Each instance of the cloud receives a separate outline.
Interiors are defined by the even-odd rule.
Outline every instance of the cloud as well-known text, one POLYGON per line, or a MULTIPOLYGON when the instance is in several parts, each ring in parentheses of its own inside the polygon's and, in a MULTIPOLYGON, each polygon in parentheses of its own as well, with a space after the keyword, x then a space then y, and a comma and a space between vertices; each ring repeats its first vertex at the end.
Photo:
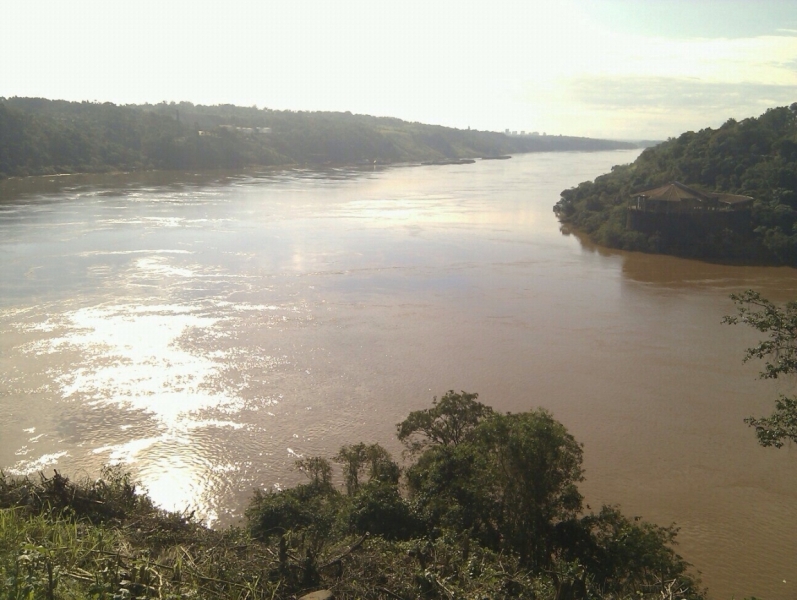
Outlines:
POLYGON ((535 110, 545 119, 538 119, 532 129, 571 133, 590 136, 636 139, 665 139, 687 131, 719 126, 730 118, 739 120, 760 115, 770 108, 793 104, 797 99, 797 84, 713 81, 695 77, 602 74, 572 77, 554 90, 535 89, 532 85, 526 86, 519 99, 528 110, 535 110))
POLYGON ((725 111, 729 113, 747 112, 756 113, 774 106, 788 104, 797 101, 797 85, 785 85, 754 83, 709 82, 697 79, 670 77, 606 77, 594 76, 580 78, 572 81, 569 87, 574 99, 585 105, 611 110, 674 111, 699 109, 703 111, 725 111))
POLYGON ((658 36, 673 39, 717 39, 746 38, 792 31, 797 27, 797 4, 782 0, 591 0, 582 3, 578 8, 587 14, 591 19, 616 32, 634 32, 649 36, 658 36))

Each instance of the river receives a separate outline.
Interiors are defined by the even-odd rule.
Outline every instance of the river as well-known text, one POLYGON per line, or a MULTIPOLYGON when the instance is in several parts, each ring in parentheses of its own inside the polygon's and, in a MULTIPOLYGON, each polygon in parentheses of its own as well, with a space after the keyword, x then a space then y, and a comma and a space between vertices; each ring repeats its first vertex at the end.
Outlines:
POLYGON ((332 455, 343 443, 378 441, 399 455, 394 424, 450 389, 478 392, 482 401, 504 412, 546 407, 584 444, 586 479, 581 489, 593 510, 603 503, 619 504, 626 514, 680 527, 678 551, 698 568, 713 598, 756 596, 774 600, 797 597, 797 457, 793 448, 761 449, 743 418, 770 412, 778 391, 790 392, 794 382, 757 381, 758 364, 742 364, 743 350, 757 339, 754 332, 720 323, 734 308, 727 295, 751 287, 780 302, 797 297, 797 271, 785 268, 737 267, 602 249, 562 230, 551 210, 561 190, 635 159, 639 151, 612 152, 531 154, 467 165, 196 174, 153 173, 7 180, 0 187, 0 466, 15 474, 58 469, 72 476, 96 476, 104 463, 123 463, 135 473, 156 501, 167 508, 193 508, 211 524, 236 522, 253 488, 292 485, 302 479, 291 467, 299 455, 332 455))

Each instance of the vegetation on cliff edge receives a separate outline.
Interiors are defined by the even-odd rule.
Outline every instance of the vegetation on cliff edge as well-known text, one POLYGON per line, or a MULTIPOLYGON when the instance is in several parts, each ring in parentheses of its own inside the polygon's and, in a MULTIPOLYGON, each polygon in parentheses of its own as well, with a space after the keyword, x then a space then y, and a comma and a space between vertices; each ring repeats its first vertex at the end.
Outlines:
POLYGON ((683 560, 671 549, 677 530, 625 518, 616 507, 603 507, 599 513, 584 514, 578 483, 583 479, 581 445, 544 409, 518 414, 498 414, 477 401, 477 395, 450 391, 429 409, 414 412, 397 428, 412 462, 403 470, 379 443, 346 445, 334 458, 308 457, 296 462, 309 481, 286 491, 256 491, 246 512, 247 527, 214 531, 187 515, 159 511, 126 474, 109 468, 98 481, 74 482, 58 474, 37 479, 0 477, 0 599, 245 598, 290 599, 313 589, 328 588, 339 598, 409 599, 498 598, 574 599, 589 598, 704 598, 683 560), (342 491, 333 484, 333 462, 341 466, 342 491))

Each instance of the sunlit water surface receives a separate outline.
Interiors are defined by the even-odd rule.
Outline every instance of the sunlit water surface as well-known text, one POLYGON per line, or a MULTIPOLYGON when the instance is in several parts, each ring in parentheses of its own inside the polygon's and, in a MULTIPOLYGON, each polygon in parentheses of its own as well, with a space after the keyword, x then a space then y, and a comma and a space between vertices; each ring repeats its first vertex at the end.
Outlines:
POLYGON ((752 287, 779 301, 797 297, 797 272, 790 269, 721 266, 667 257, 604 251, 562 232, 551 210, 561 190, 635 158, 636 152, 534 154, 464 166, 400 167, 383 170, 287 171, 231 175, 145 174, 6 181, 0 188, 0 463, 14 475, 56 468, 74 476, 95 476, 104 463, 123 463, 133 470, 158 502, 169 509, 193 508, 210 523, 236 522, 253 488, 292 485, 302 478, 291 467, 298 456, 333 453, 344 443, 379 441, 398 454, 394 424, 449 389, 479 392, 481 400, 505 412, 545 406, 585 445, 586 481, 582 488, 591 507, 618 502, 627 514, 681 527, 679 551, 703 572, 703 581, 716 598, 755 596, 776 600, 797 597, 797 457, 792 449, 760 449, 742 419, 770 411, 778 390, 789 391, 792 384, 756 381, 757 365, 742 365, 743 349, 756 339, 754 333, 719 323, 733 308, 727 294, 752 287))

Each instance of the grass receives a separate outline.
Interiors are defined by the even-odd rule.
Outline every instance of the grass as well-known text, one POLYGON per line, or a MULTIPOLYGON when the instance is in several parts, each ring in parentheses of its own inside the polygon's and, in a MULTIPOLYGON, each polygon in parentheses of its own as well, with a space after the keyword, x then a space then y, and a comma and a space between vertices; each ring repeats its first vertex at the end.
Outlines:
POLYGON ((334 528, 320 539, 310 531, 289 531, 262 541, 243 528, 212 530, 187 515, 159 510, 124 472, 107 468, 100 479, 74 482, 61 475, 18 478, 7 477, 0 472, 0 600, 118 600, 153 599, 292 600, 317 589, 332 589, 336 599, 499 599, 574 600, 580 598, 633 598, 637 600, 674 600, 683 596, 674 584, 647 591, 632 590, 623 595, 604 595, 594 586, 584 587, 585 573, 577 562, 557 561, 551 571, 533 574, 521 567, 516 556, 484 549, 460 532, 444 532, 432 538, 391 541, 376 535, 354 535, 343 528, 334 528))
POLYGON ((479 549, 463 551, 461 540, 390 542, 375 536, 334 536, 321 547, 300 533, 289 533, 271 542, 255 541, 244 528, 212 530, 184 515, 157 510, 145 495, 140 495, 127 474, 107 469, 100 480, 73 482, 59 474, 51 478, 10 478, 0 474, 0 600, 99 600, 209 598, 230 600, 289 599, 319 588, 333 589, 337 598, 394 598, 532 597, 555 597, 550 581, 535 580, 518 568, 516 560, 479 549))

